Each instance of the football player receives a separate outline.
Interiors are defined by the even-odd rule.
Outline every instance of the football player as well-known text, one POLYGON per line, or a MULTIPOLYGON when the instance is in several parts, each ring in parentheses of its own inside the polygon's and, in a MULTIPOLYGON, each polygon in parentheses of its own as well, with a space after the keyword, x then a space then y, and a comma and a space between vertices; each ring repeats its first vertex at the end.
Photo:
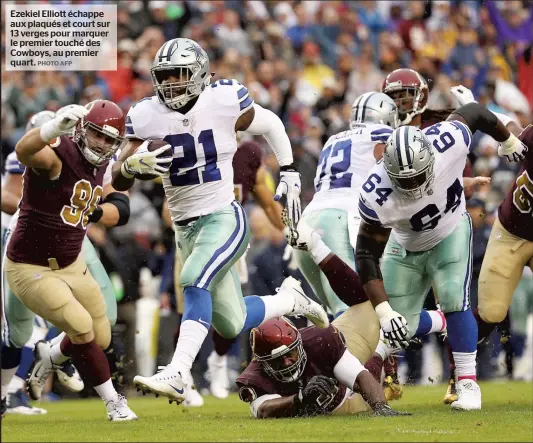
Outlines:
MULTIPOLYGON (((510 307, 513 295, 520 281, 525 267, 528 266, 533 269, 533 124, 523 128, 508 117, 496 114, 502 123, 523 142, 526 148, 522 156, 507 150, 500 144, 498 154, 506 156, 509 161, 521 161, 521 167, 515 182, 500 206, 489 239, 482 265, 479 281, 478 309, 475 313, 479 328, 479 341, 486 339, 496 325, 504 320, 510 307)), ((451 89, 461 104, 476 103, 470 90, 462 86, 451 89)))
POLYGON ((458 109, 448 117, 447 121, 433 125, 423 131, 411 126, 404 126, 395 130, 388 141, 383 158, 371 171, 362 187, 359 208, 362 219, 356 246, 356 263, 367 294, 374 306, 386 338, 393 344, 405 346, 409 338, 427 329, 420 312, 430 285, 434 286, 447 321, 448 338, 456 364, 456 386, 458 399, 451 405, 453 409, 473 410, 481 408, 481 392, 476 381, 476 361, 477 325, 469 305, 469 292, 471 269, 471 222, 465 209, 462 174, 467 155, 471 148, 472 133, 480 129, 502 143, 502 151, 522 155, 525 146, 489 111, 475 102, 458 109), (382 254, 381 271, 379 264, 382 254))
POLYGON ((267 321, 250 331, 250 343, 253 354, 253 360, 237 379, 237 383, 241 400, 250 404, 251 413, 257 418, 274 418, 321 415, 326 414, 354 414, 371 409, 378 416, 412 415, 391 409, 387 404, 380 385, 358 359, 346 347, 342 330, 331 325, 326 330, 312 326, 298 330, 287 318, 281 317, 267 321))
MULTIPOLYGON (((136 420, 136 415, 127 405, 126 399, 117 393, 111 381, 109 366, 103 350, 109 346, 111 335, 110 323, 106 315, 106 305, 99 286, 90 273, 81 253, 83 241, 90 218, 97 208, 103 194, 103 179, 109 162, 124 143, 125 118, 121 109, 111 101, 95 100, 84 107, 75 105, 45 124, 26 133, 16 145, 17 158, 25 167, 23 191, 16 226, 7 246, 4 272, 10 288, 18 301, 16 308, 17 318, 30 319, 30 326, 36 313, 68 334, 54 348, 36 347, 36 363, 28 385, 30 394, 39 399, 45 374, 71 357, 86 385, 93 386, 106 404, 108 419, 112 421, 136 420), (61 135, 75 126, 74 137, 61 135)), ((110 204, 108 214, 100 214, 118 221, 127 215, 118 206, 110 204)), ((2 348, 2 364, 16 360, 17 354, 7 346, 2 348)))
MULTIPOLYGON (((33 360, 32 350, 37 347, 38 361, 48 354, 47 347, 58 345, 65 336, 64 331, 48 343, 42 342, 49 326, 45 321, 37 317, 34 323, 30 341, 24 346, 30 350, 23 349, 22 360, 7 390, 13 394, 7 397, 7 412, 30 413, 23 403, 25 397, 17 389, 22 387, 29 370, 29 391, 33 398, 40 398, 42 387, 50 372, 45 359, 46 370, 41 370, 39 363, 30 370, 33 360), (40 376, 36 379, 33 374, 39 369, 40 376)), ((111 177, 109 165, 104 177, 103 196, 106 203, 101 203, 89 217, 90 222, 98 222, 107 227, 118 226, 127 223, 129 216, 129 201, 127 193, 118 192, 110 185, 111 177), (117 218, 117 212, 123 215, 117 218)), ((99 285, 105 299, 107 316, 112 327, 116 324, 117 311, 116 298, 109 278, 88 236, 83 239, 82 253, 89 270, 99 285)), ((9 345, 16 348, 15 343, 20 343, 30 332, 28 322, 21 322, 15 327, 19 319, 16 315, 17 300, 4 282, 3 311, 7 318, 4 319, 5 328, 3 332, 9 345)), ((7 177, 3 190, 13 196, 12 200, 18 203, 22 194, 22 177, 25 168, 18 160, 14 151, 7 158, 7 177)), ((68 360, 60 365, 56 364, 52 367, 60 382, 68 389, 76 393, 83 389, 83 383, 75 367, 68 360)), ((57 115, 50 111, 43 111, 31 117, 26 127, 26 132, 53 119, 57 115)), ((12 215, 17 206, 7 205, 2 201, 3 218, 5 213, 12 215)), ((5 238, 9 238, 16 224, 17 213, 5 238)), ((57 111, 58 116, 73 106, 69 105, 57 111)), ((74 136, 74 127, 62 135, 74 136)), ((106 349, 106 355, 112 350, 106 349)))
POLYGON ((127 137, 131 140, 113 167, 113 184, 116 189, 125 190, 130 188, 139 174, 161 175, 172 219, 176 228, 176 241, 183 266, 179 280, 184 289, 184 312, 177 346, 172 362, 152 377, 135 376, 134 384, 142 390, 165 396, 179 404, 185 399, 184 384, 192 380, 190 370, 211 325, 225 338, 235 338, 242 329, 256 326, 266 319, 286 314, 307 316, 314 323, 326 328, 329 324, 325 310, 305 296, 296 279, 286 279, 276 297, 242 297, 241 285, 234 265, 245 252, 249 237, 249 229, 244 211, 234 194, 232 159, 237 149, 236 132, 242 131, 265 136, 280 164, 280 180, 275 199, 285 195, 293 229, 300 217, 300 176, 294 167, 290 143, 282 122, 275 114, 255 104, 246 87, 235 80, 222 79, 212 84, 208 55, 194 40, 179 38, 165 43, 157 52, 151 72, 155 96, 147 97, 131 107, 127 117, 127 137), (150 153, 149 139, 163 139, 169 143, 150 153), (159 156, 170 147, 173 151, 173 158, 159 156))

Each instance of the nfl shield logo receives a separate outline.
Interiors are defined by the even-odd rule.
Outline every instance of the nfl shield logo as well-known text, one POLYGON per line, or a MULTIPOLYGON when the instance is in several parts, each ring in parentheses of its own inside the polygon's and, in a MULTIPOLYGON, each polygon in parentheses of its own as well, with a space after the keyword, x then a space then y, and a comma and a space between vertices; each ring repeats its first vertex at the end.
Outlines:
POLYGON ((392 247, 391 252, 394 255, 398 255, 399 253, 399 249, 396 247, 392 247))
POLYGON ((189 121, 188 119, 184 119, 183 122, 183 126, 185 126, 185 127, 189 126, 189 121))

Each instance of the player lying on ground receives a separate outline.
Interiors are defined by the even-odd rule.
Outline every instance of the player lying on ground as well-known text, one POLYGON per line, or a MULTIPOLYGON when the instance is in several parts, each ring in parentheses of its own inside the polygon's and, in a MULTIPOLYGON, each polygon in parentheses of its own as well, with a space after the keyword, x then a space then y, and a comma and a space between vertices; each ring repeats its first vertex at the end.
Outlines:
MULTIPOLYGON (((95 100, 85 107, 74 105, 63 114, 24 135, 16 146, 17 157, 26 167, 23 191, 16 227, 8 244, 4 270, 9 286, 19 302, 18 312, 33 321, 35 313, 67 333, 67 337, 38 362, 44 373, 47 364, 51 371, 52 362, 59 364, 71 357, 86 385, 93 387, 105 401, 108 417, 111 421, 136 420, 136 416, 127 405, 127 400, 116 392, 111 381, 109 366, 103 350, 110 345, 111 332, 104 299, 99 286, 89 272, 85 262, 80 254, 90 216, 95 210, 103 194, 103 179, 109 162, 124 143, 125 118, 121 109, 111 101, 95 100), (60 135, 74 126, 76 131, 73 137, 60 135)), ((41 370, 36 370, 36 394, 40 396, 39 379, 41 370)), ((110 205, 117 220, 123 216, 118 207, 110 205)))
POLYGON ((285 314, 306 316, 314 323, 326 328, 329 323, 325 311, 317 304, 308 299, 294 279, 285 280, 278 297, 247 297, 243 300, 241 287, 235 265, 248 247, 249 228, 243 207, 235 200, 232 161, 237 148, 236 133, 242 131, 264 136, 272 148, 280 165, 280 180, 275 198, 285 195, 293 228, 300 217, 300 175, 294 168, 291 146, 282 122, 275 114, 255 104, 246 87, 235 80, 222 79, 210 85, 212 75, 207 54, 194 40, 179 38, 167 42, 157 51, 151 71, 155 95, 142 100, 130 108, 127 117, 127 136, 130 141, 113 167, 113 186, 124 191, 132 186, 136 178, 145 174, 163 176, 163 184, 171 216, 176 228, 176 241, 183 266, 179 280, 184 289, 185 308, 175 353, 171 363, 151 377, 136 376, 133 383, 142 390, 165 396, 179 404, 185 400, 185 386, 192 384, 191 366, 212 325, 225 338, 234 338, 245 328, 251 328, 270 318, 285 314), (163 139, 169 144, 150 152, 149 140, 163 139), (162 156, 171 147, 172 156, 162 156))
POLYGON ((253 354, 253 360, 237 379, 237 383, 241 400, 250 404, 252 414, 257 418, 273 418, 306 416, 332 413, 337 414, 354 414, 372 409, 375 415, 387 416, 412 415, 393 410, 387 405, 381 386, 364 366, 346 347, 342 331, 331 325, 326 329, 320 329, 313 326, 298 330, 287 318, 279 317, 265 322, 250 332, 250 343, 253 354))

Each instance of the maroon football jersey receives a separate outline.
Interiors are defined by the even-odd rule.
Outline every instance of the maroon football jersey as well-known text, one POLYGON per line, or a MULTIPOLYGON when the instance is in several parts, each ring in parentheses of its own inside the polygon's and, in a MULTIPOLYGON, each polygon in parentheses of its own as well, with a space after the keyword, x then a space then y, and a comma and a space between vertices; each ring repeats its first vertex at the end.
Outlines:
POLYGON ((528 147, 528 151, 524 160, 522 160, 522 166, 515 182, 512 188, 499 208, 499 220, 506 230, 515 235, 521 238, 529 241, 533 241, 533 126, 531 124, 520 133, 519 139, 528 147))
POLYGON ((41 175, 32 168, 26 168, 23 178, 23 187, 22 196, 19 206, 19 216, 16 228, 8 244, 7 257, 15 262, 45 266, 49 266, 49 259, 55 259, 59 267, 63 268, 73 263, 79 255, 88 224, 88 216, 96 207, 101 198, 103 190, 103 179, 106 169, 107 163, 97 168, 87 161, 80 150, 70 138, 63 136, 55 143, 54 149, 62 163, 61 175, 53 181, 41 175))
POLYGON ((244 203, 247 201, 255 186, 257 172, 262 162, 262 148, 256 143, 252 141, 241 143, 233 158, 234 180, 235 192, 236 198, 240 203, 244 203))
MULTIPOLYGON (((263 371, 261 363, 253 360, 236 380, 241 399, 245 401, 250 402, 261 396, 269 394, 277 394, 283 397, 297 394, 300 387, 305 387, 312 377, 320 375, 335 378, 333 371, 335 366, 344 354, 346 347, 341 332, 331 324, 326 330, 312 326, 300 330, 304 349, 307 355, 307 362, 303 373, 299 380, 289 383, 281 382, 269 376, 263 371)), ((325 412, 331 412, 343 403, 346 393, 346 386, 340 385, 339 390, 325 412)))

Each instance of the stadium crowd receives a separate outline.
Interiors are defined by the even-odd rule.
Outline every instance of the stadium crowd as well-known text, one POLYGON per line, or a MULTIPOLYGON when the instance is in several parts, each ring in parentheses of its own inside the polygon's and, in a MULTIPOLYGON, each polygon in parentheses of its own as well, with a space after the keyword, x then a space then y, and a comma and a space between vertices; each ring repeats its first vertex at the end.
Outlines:
MULTIPOLYGON (((357 1, 194 1, 118 1, 118 71, 84 72, 2 72, 2 121, 1 128, 2 160, 12 151, 31 115, 44 109, 55 111, 71 102, 83 105, 97 98, 111 99, 125 110, 142 98, 153 94, 150 70, 155 53, 165 41, 178 37, 192 38, 208 51, 215 80, 221 78, 236 79, 245 84, 256 102, 276 113, 284 122, 293 147, 295 161, 302 176, 302 203, 304 207, 314 195, 314 180, 319 154, 328 137, 347 127, 353 100, 365 91, 379 91, 386 74, 403 66, 417 70, 429 81, 429 109, 449 109, 458 106, 449 87, 461 84, 471 89, 476 99, 492 110, 512 116, 524 127, 532 121, 533 99, 533 3, 525 1, 357 1)), ((92 224, 88 232, 114 285, 118 304, 118 321, 113 332, 124 346, 124 385, 130 385, 133 374, 153 372, 157 363, 166 364, 172 355, 178 321, 172 278, 174 247, 173 231, 162 218, 164 194, 160 182, 137 182, 130 195, 131 215, 129 224, 106 231, 92 224)), ((488 136, 477 136, 470 159, 473 175, 491 177, 491 184, 479 186, 466 205, 474 219, 474 259, 473 306, 476 300, 477 278, 495 213, 519 169, 497 156, 497 143, 488 136)), ((249 278, 243 293, 260 295, 273 294, 287 273, 296 273, 285 254, 286 240, 252 201, 246 207, 252 230, 251 247, 248 252, 249 278)), ((504 346, 506 354, 522 357, 527 339, 527 314, 533 311, 533 276, 526 270, 510 311, 512 340, 504 346)), ((422 382, 423 365, 436 363, 427 351, 413 351, 400 358, 409 374, 403 381, 422 382)), ((478 365, 486 378, 502 373, 497 360, 500 347, 497 335, 485 353, 486 364, 478 365)), ((233 380, 248 359, 248 336, 233 346, 233 380)), ((203 376, 212 344, 208 339, 194 368, 198 387, 206 386, 203 376)), ((273 188, 278 172, 277 159, 260 136, 256 141, 262 145, 273 188)), ((531 372, 514 367, 514 376, 531 377, 531 372)), ((2 27, 2 51, 4 56, 6 33, 2 27)), ((447 368, 446 356, 442 353, 442 368, 447 368)), ((91 3, 82 1, 58 3, 91 3)))

